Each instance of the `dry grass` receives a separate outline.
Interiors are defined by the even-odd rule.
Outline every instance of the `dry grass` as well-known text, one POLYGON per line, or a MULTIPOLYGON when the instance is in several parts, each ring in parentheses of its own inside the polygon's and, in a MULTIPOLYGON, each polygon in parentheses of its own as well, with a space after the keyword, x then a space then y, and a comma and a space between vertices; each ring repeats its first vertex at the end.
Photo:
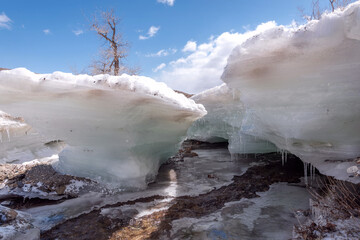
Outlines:
MULTIPOLYGON (((299 226, 295 226, 295 232, 300 236, 296 239, 314 240, 321 239, 329 234, 332 234, 340 230, 336 224, 338 220, 343 221, 359 219, 360 213, 360 186, 352 183, 334 179, 333 177, 320 178, 317 183, 320 188, 309 188, 309 191, 312 196, 310 202, 312 215, 312 219, 309 219, 306 223, 302 224, 299 221, 299 226)), ((347 230, 351 236, 354 232, 353 226, 349 226, 347 230)), ((358 238, 349 238, 353 240, 358 238)), ((359 223, 359 220, 354 221, 359 223)), ((360 229, 359 225, 358 229, 360 229)))
POLYGON ((333 177, 327 177, 320 181, 319 185, 323 187, 318 191, 309 188, 309 190, 315 201, 321 204, 325 204, 329 207, 334 208, 338 211, 342 212, 348 215, 348 217, 352 216, 353 217, 360 217, 360 185, 358 185, 348 182, 334 179, 333 177))

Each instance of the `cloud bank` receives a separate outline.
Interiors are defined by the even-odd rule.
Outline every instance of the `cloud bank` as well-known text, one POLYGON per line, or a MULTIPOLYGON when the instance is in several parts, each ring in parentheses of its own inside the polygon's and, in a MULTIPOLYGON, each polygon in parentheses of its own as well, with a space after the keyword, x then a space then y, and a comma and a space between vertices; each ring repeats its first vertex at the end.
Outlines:
POLYGON ((196 51, 197 47, 197 45, 196 41, 188 41, 182 50, 184 52, 192 52, 196 51))
POLYGON ((276 22, 272 21, 260 25, 253 31, 249 31, 242 33, 225 32, 216 37, 211 37, 208 42, 198 44, 193 40, 188 41, 182 51, 187 53, 191 52, 189 56, 183 57, 171 62, 162 68, 164 70, 158 69, 159 73, 157 80, 165 82, 169 86, 174 89, 184 91, 188 93, 197 93, 221 84, 223 83, 220 78, 227 63, 227 59, 235 47, 250 38, 265 30, 276 26, 276 22))

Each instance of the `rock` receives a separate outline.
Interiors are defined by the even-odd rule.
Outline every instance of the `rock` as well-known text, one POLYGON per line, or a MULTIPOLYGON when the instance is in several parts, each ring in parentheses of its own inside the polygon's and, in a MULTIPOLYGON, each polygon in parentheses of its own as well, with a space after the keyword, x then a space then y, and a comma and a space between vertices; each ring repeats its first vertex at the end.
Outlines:
POLYGON ((3 206, 7 206, 11 205, 12 202, 7 200, 6 201, 2 201, 0 204, 3 206))
POLYGON ((15 210, 10 209, 6 208, 5 208, 0 212, 1 218, 1 222, 3 223, 7 223, 12 221, 15 220, 18 214, 15 210))
POLYGON ((21 188, 25 185, 20 181, 18 181, 17 184, 18 187, 21 188))
POLYGON ((40 230, 34 227, 31 222, 32 218, 30 214, 15 210, 2 206, 0 206, 0 239, 14 239, 14 240, 18 239, 35 240, 40 239, 40 230))
POLYGON ((183 154, 183 157, 194 157, 198 156, 198 154, 194 152, 187 152, 183 154))
POLYGON ((65 194, 64 193, 66 189, 66 186, 62 185, 63 186, 58 186, 56 189, 56 193, 59 195, 65 194))

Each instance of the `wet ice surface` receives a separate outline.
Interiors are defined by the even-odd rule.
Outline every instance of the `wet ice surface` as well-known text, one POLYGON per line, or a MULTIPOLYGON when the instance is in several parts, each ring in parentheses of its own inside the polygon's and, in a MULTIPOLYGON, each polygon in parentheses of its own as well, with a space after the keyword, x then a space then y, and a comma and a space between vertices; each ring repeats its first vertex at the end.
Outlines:
MULTIPOLYGON (((43 230, 47 230, 66 220, 97 209, 101 209, 100 214, 112 218, 127 217, 138 219, 156 212, 166 210, 174 204, 173 200, 177 197, 188 195, 194 196, 209 192, 215 188, 230 184, 234 175, 241 175, 250 166, 259 164, 259 159, 245 158, 231 158, 227 149, 208 149, 204 150, 195 150, 198 156, 163 165, 159 172, 156 182, 150 184, 146 190, 131 192, 121 192, 109 194, 109 192, 89 192, 77 198, 68 200, 56 205, 36 207, 25 211, 33 215, 33 225, 43 230), (131 203, 118 206, 111 206, 111 204, 130 201, 158 195, 165 197, 163 199, 159 198, 150 201, 131 203)), ((297 223, 294 214, 294 209, 308 209, 309 194, 306 189, 298 186, 290 186, 285 183, 273 184, 268 192, 258 193, 259 198, 249 199, 243 199, 237 202, 226 203, 222 209, 201 218, 183 218, 172 222, 171 239, 286 239, 291 238, 293 224, 297 223)))
POLYGON ((159 172, 158 179, 156 183, 150 185, 150 188, 166 188, 163 190, 171 196, 177 197, 187 195, 193 196, 208 192, 214 189, 230 183, 234 175, 240 175, 246 171, 250 163, 255 160, 247 159, 236 160, 231 157, 227 149, 201 149, 192 151, 197 153, 199 157, 185 158, 183 162, 179 162, 167 166, 163 166, 163 171, 159 172), (170 181, 170 187, 169 184, 169 179, 170 181))
POLYGON ((260 239, 290 239, 292 236, 292 231, 293 225, 298 223, 294 215, 295 209, 308 209, 308 204, 309 194, 306 189, 296 186, 290 186, 285 183, 272 184, 268 192, 259 193, 260 197, 252 199, 243 199, 236 202, 226 203, 222 209, 210 215, 200 218, 185 218, 172 222, 173 229, 171 239, 237 239, 260 239))
MULTIPOLYGON (((167 196, 166 201, 170 202, 173 198, 186 195, 196 195, 208 192, 214 189, 230 183, 233 176, 243 174, 253 160, 249 159, 236 160, 232 159, 227 149, 209 149, 205 150, 195 150, 199 157, 185 158, 184 161, 164 165, 159 171, 156 182, 150 184, 146 190, 134 192, 126 192, 110 193, 107 191, 100 191, 96 189, 77 198, 68 200, 59 204, 54 205, 37 207, 25 210, 33 215, 35 225, 42 230, 46 230, 63 221, 109 204, 114 204, 118 202, 123 202, 156 195, 167 196)), ((157 203, 151 202, 144 204, 140 204, 138 210, 140 215, 149 208, 157 206, 157 203)), ((136 209, 136 205, 131 207, 136 209)))

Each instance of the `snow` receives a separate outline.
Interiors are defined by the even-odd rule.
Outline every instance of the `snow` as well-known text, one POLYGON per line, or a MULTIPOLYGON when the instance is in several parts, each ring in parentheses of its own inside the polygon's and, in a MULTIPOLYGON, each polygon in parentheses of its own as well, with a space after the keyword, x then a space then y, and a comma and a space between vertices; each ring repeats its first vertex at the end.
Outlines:
POLYGON ((66 188, 64 192, 67 193, 79 193, 82 188, 87 184, 82 181, 78 180, 71 180, 70 184, 66 186, 66 188))
POLYGON ((301 225, 294 228, 293 237, 295 239, 302 239, 301 234, 300 233, 305 230, 308 233, 312 233, 314 237, 328 240, 334 239, 343 240, 354 240, 359 239, 360 235, 360 231, 359 227, 360 223, 360 219, 358 217, 352 216, 349 217, 344 211, 339 203, 335 197, 330 195, 326 195, 319 199, 315 200, 309 199, 309 201, 311 212, 311 216, 304 221, 301 225), (328 225, 332 226, 332 231, 327 231, 321 230, 322 228, 326 229, 328 225))
POLYGON ((247 129, 243 129, 244 133, 272 142, 280 149, 289 151, 319 169, 324 174, 335 176, 340 179, 352 181, 360 181, 358 178, 349 178, 346 169, 354 164, 341 162, 334 167, 324 160, 341 160, 357 158, 360 154, 360 40, 360 0, 348 6, 344 11, 338 10, 333 13, 324 14, 320 20, 313 20, 304 25, 297 28, 290 28, 283 26, 268 28, 256 36, 249 39, 235 48, 229 57, 227 65, 221 79, 228 84, 229 88, 241 91, 240 99, 245 109, 245 115, 243 120, 239 119, 247 129))
MULTIPOLYGON (((156 173, 160 163, 165 160, 174 153, 191 123, 206 114, 205 108, 182 95, 174 92, 163 83, 158 83, 148 77, 123 75, 119 76, 101 75, 94 76, 82 75, 73 75, 68 73, 56 72, 52 74, 35 74, 24 68, 0 71, 0 108, 14 116, 22 116, 28 125, 32 127, 40 139, 40 146, 45 146, 42 137, 55 143, 67 143, 59 155, 59 162, 55 165, 56 169, 63 173, 90 178, 115 187, 142 188, 156 173)), ((21 154, 25 145, 18 141, 14 142, 10 141, 13 148, 18 149, 20 144, 21 154)), ((4 152, 11 155, 10 146, 4 152)))
POLYGON ((192 98, 195 102, 203 104, 209 113, 192 124, 188 131, 188 138, 201 141, 214 142, 222 142, 228 140, 229 144, 229 150, 231 154, 254 153, 262 153, 276 151, 276 147, 272 144, 247 134, 242 130, 247 128, 242 125, 245 114, 245 109, 240 99, 240 92, 237 90, 228 88, 226 83, 195 95, 192 98))
POLYGON ((0 239, 7 239, 18 240, 22 239, 35 240, 40 239, 40 230, 34 227, 31 223, 31 215, 20 211, 11 209, 0 205, 0 212, 2 224, 0 226, 0 239))
POLYGON ((90 76, 85 74, 75 75, 57 71, 51 74, 36 74, 24 68, 18 68, 11 70, 4 70, 0 72, 1 88, 3 90, 7 89, 11 91, 24 92, 24 91, 35 92, 41 90, 47 90, 52 92, 63 93, 65 89, 80 90, 81 87, 88 87, 92 89, 105 90, 114 89, 128 91, 150 95, 167 100, 182 109, 192 110, 201 114, 205 111, 204 107, 200 105, 196 105, 193 101, 189 100, 183 95, 175 92, 164 83, 156 81, 148 77, 123 74, 120 76, 102 75, 90 76))

